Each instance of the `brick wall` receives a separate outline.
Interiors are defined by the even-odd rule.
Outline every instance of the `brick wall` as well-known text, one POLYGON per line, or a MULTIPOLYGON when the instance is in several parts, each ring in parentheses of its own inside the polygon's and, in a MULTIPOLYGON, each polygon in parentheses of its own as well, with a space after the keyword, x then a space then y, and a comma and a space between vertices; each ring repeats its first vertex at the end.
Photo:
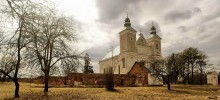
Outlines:
MULTIPOLYGON (((77 73, 73 73, 69 75, 68 78, 68 85, 73 86, 74 86, 74 81, 78 82, 82 82, 83 85, 104 85, 104 82, 105 74, 91 74, 77 73)), ((116 86, 133 86, 135 82, 136 78, 135 76, 123 74, 114 74, 114 82, 116 86)))
MULTIPOLYGON (((66 80, 66 85, 73 86, 74 86, 74 82, 79 82, 83 84, 81 85, 92 86, 104 86, 104 82, 105 74, 94 74, 78 73, 71 73, 73 74, 69 74, 66 80)), ((115 86, 133 86, 135 85, 136 77, 137 76, 122 74, 114 74, 114 80, 115 86)), ((53 77, 50 77, 49 81, 49 85, 64 85, 65 81, 65 77, 57 77, 51 76, 53 77)), ((44 82, 43 78, 45 77, 41 76, 39 77, 38 77, 34 79, 33 78, 33 83, 43 84, 44 82)))

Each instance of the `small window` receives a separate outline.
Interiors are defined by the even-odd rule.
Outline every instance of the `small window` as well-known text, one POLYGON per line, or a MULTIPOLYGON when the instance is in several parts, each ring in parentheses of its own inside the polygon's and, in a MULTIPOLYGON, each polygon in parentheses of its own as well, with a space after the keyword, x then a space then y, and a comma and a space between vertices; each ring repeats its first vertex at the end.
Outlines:
POLYGON ((159 45, 157 43, 156 45, 156 49, 159 49, 159 45))
POLYGON ((123 68, 125 68, 125 58, 122 59, 123 64, 123 68))

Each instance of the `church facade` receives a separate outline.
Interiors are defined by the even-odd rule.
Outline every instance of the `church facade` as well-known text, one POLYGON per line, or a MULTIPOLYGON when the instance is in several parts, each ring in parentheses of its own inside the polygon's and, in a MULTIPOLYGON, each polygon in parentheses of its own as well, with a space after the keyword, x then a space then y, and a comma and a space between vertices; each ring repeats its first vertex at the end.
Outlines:
MULTIPOLYGON (((119 33, 120 41, 119 39, 120 43, 119 46, 115 48, 115 49, 108 53, 106 55, 103 59, 99 61, 100 71, 100 73, 104 73, 104 69, 108 67, 113 67, 114 74, 127 74, 131 69, 135 62, 139 61, 143 61, 147 62, 150 61, 151 57, 158 58, 162 58, 161 53, 161 38, 157 35, 156 28, 152 25, 150 33, 150 34, 146 39, 142 33, 140 33, 138 39, 136 36, 137 32, 131 25, 130 19, 128 17, 125 19, 124 28, 119 33)), ((149 63, 145 63, 145 66, 148 67, 151 65, 149 63)))

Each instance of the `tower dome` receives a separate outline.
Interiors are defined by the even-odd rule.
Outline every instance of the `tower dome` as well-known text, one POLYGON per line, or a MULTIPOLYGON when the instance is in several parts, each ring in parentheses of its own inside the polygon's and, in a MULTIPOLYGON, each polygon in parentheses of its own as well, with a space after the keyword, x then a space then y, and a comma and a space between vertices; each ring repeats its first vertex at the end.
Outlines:
POLYGON ((156 34, 156 28, 152 25, 151 29, 150 34, 156 34))
POLYGON ((130 20, 127 15, 127 18, 125 20, 124 27, 132 26, 131 25, 130 20))

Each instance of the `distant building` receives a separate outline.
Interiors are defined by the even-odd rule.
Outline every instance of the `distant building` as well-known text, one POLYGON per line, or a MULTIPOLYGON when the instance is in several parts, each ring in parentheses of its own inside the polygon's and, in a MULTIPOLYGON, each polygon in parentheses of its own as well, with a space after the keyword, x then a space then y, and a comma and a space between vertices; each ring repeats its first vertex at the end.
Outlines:
POLYGON ((216 71, 211 72, 207 73, 207 84, 214 85, 218 85, 218 75, 216 71))
MULTIPOLYGON (((113 53, 112 51, 106 54, 106 56, 101 60, 99 62, 100 69, 100 73, 104 73, 104 69, 108 67, 113 67, 114 74, 126 74, 129 72, 136 61, 150 61, 151 56, 152 57, 160 59, 161 57, 162 59, 161 52, 161 38, 157 35, 156 28, 152 25, 151 29, 150 34, 146 39, 143 34, 140 32, 138 39, 136 39, 136 35, 137 31, 131 26, 130 19, 127 17, 125 20, 124 26, 123 30, 119 32, 120 41, 120 45, 113 50, 113 53)), ((149 63, 145 63, 145 65, 147 68, 151 65, 149 63)))

